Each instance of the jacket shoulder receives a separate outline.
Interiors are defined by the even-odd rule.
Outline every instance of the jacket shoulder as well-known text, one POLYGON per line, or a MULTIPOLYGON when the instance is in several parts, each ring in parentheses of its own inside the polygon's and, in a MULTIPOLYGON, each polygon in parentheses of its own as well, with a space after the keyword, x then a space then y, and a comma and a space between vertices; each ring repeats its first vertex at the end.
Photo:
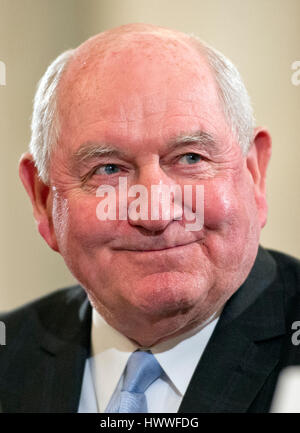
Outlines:
POLYGON ((285 293, 286 297, 289 298, 295 296, 300 295, 300 261, 299 259, 288 254, 277 251, 276 250, 268 249, 268 253, 272 256, 276 263, 277 267, 277 276, 280 280, 280 282, 283 286, 285 293))
POLYGON ((0 313, 0 321, 5 324, 8 339, 12 339, 27 323, 27 327, 34 327, 35 324, 41 325, 44 329, 51 330, 56 334, 68 317, 77 317, 84 302, 87 298, 85 290, 79 285, 69 287, 58 289, 47 295, 38 298, 12 310, 0 313))

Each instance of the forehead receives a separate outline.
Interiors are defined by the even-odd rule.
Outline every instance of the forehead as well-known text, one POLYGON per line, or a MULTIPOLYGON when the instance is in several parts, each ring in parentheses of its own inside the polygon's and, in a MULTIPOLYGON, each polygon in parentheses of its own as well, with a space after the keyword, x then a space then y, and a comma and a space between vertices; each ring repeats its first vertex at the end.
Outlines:
POLYGON ((105 38, 90 42, 80 47, 64 74, 59 87, 59 113, 61 128, 61 138, 72 142, 73 147, 79 146, 81 141, 96 140, 98 133, 111 141, 116 137, 134 135, 138 140, 143 139, 142 135, 161 133, 168 136, 183 132, 193 132, 185 129, 205 129, 204 123, 209 124, 212 129, 225 129, 224 118, 219 100, 216 83, 205 58, 187 40, 147 33, 145 34, 127 34, 107 40, 105 38))

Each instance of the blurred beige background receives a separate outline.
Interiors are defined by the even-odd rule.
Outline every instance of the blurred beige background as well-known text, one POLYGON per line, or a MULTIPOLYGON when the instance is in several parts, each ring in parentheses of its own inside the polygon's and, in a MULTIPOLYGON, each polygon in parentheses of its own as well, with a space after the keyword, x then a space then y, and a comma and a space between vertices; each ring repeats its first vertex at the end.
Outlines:
POLYGON ((32 100, 37 82, 50 62, 62 51, 76 46, 91 35, 115 26, 131 22, 147 22, 196 34, 228 56, 238 67, 245 81, 252 99, 258 124, 268 126, 273 138, 273 154, 268 177, 269 221, 262 235, 262 245, 300 257, 300 231, 298 226, 300 213, 300 127, 300 86, 293 85, 291 81, 293 61, 300 60, 300 0, 56 0, 0 0, 0 60, 6 64, 6 86, 0 86, 0 137, 1 141, 0 176, 1 205, 0 220, 1 239, 0 256, 0 310, 12 308, 57 288, 75 283, 60 256, 49 249, 37 232, 32 215, 31 206, 17 175, 18 158, 26 149, 29 141, 32 100))

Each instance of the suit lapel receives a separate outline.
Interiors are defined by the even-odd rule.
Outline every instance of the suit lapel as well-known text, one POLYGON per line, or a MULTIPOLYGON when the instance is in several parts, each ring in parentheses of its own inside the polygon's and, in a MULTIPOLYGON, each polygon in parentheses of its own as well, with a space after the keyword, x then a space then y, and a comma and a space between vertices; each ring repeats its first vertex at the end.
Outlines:
MULTIPOLYGON (((42 396, 43 400, 43 410, 42 407, 37 401, 37 405, 40 411, 55 413, 70 412, 77 412, 80 395, 85 362, 88 355, 87 349, 79 345, 66 343, 56 355, 44 354, 48 358, 45 365, 47 370, 47 382, 42 396)), ((35 394, 40 392, 39 383, 35 383, 35 394)), ((24 402, 24 412, 30 412, 28 404, 24 402)))
POLYGON ((228 302, 225 307, 214 332, 198 365, 180 407, 179 412, 246 412, 249 408, 267 379, 278 363, 280 354, 282 338, 285 332, 283 289, 276 275, 276 264, 270 255, 264 250, 260 248, 255 264, 247 280, 228 302))
POLYGON ((56 344, 52 341, 43 342, 41 346, 50 356, 48 362, 51 367, 51 373, 49 383, 50 392, 45 399, 45 403, 48 407, 50 412, 77 412, 80 396, 83 376, 86 359, 89 355, 90 345, 91 313, 91 307, 86 296, 78 311, 77 322, 69 323, 74 329, 69 328, 63 341, 56 342, 56 344))

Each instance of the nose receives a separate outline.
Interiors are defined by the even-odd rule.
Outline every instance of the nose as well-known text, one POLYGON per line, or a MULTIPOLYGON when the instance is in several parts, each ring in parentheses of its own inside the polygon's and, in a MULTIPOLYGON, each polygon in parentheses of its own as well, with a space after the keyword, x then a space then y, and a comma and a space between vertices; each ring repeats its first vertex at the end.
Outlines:
POLYGON ((182 213, 181 205, 182 197, 180 186, 175 183, 173 179, 168 176, 158 164, 150 164, 140 169, 136 184, 130 186, 128 193, 128 220, 130 225, 141 227, 151 232, 156 232, 165 230, 168 225, 174 220, 181 219, 182 213))

